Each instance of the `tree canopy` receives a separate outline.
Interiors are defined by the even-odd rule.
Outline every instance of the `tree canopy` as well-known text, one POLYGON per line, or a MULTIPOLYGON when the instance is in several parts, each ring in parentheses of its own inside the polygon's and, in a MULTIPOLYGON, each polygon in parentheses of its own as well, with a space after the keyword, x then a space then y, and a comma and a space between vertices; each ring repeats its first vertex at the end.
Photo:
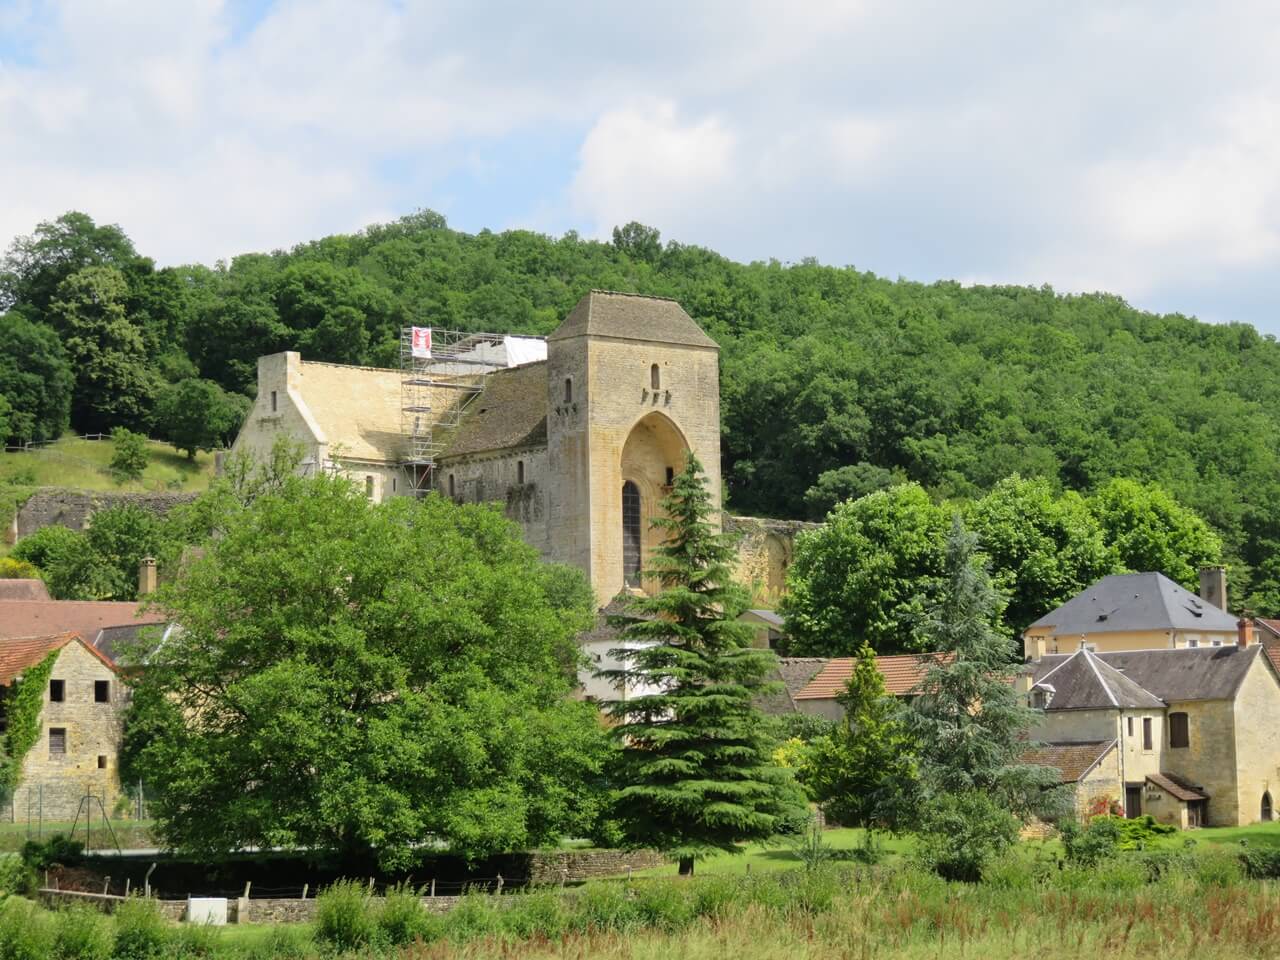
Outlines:
MULTIPOLYGON (((27 323, 54 336, 40 351, 47 370, 68 356, 76 400, 70 424, 78 430, 155 428, 165 385, 193 377, 214 382, 229 393, 252 394, 258 355, 300 349, 309 359, 378 365, 393 362, 398 326, 411 322, 464 330, 547 334, 591 287, 676 297, 722 346, 723 472, 731 510, 790 519, 818 515, 842 499, 912 480, 934 499, 977 499, 1011 473, 1088 496, 1119 476, 1158 484, 1220 537, 1235 596, 1262 613, 1280 613, 1274 504, 1280 502, 1280 345, 1245 324, 1206 324, 1181 315, 1143 313, 1112 294, 1060 295, 1047 287, 971 286, 886 279, 849 267, 769 262, 736 263, 706 249, 663 240, 654 227, 633 223, 620 226, 608 242, 520 231, 462 233, 425 211, 353 234, 329 236, 282 251, 241 254, 226 263, 155 268, 119 227, 96 224, 87 214, 71 212, 14 240, 0 268, 0 333, 27 323)), ((0 337, 0 390, 13 408, 9 438, 54 435, 67 421, 57 377, 46 392, 33 375, 17 390, 6 337, 0 337)))
POLYGON ((162 840, 186 852, 219 856, 247 845, 316 847, 399 867, 411 862, 416 845, 433 839, 470 858, 590 834, 605 794, 599 777, 608 744, 591 705, 570 700, 578 654, 574 638, 590 611, 581 607, 586 591, 565 584, 571 573, 543 565, 499 512, 487 506, 460 506, 440 497, 372 504, 346 479, 282 477, 247 500, 223 495, 214 511, 221 533, 176 581, 161 586, 155 600, 184 630, 148 657, 127 722, 127 749, 132 775, 143 777, 157 792, 152 808, 162 840))

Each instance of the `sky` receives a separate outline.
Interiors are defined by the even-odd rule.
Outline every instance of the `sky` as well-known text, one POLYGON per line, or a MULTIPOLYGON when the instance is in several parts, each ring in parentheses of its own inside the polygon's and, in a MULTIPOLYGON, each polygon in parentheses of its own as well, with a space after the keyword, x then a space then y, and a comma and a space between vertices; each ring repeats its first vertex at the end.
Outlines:
POLYGON ((1060 291, 1110 291, 1143 308, 1251 324, 1280 335, 1280 6, 1259 2, 913 2, 514 2, 399 0, 0 0, 0 245, 71 208, 123 227, 140 251, 164 266, 283 247, 431 208, 460 230, 521 228, 608 238, 614 225, 636 220, 658 228, 665 239, 706 246, 737 260, 819 261, 919 280, 1050 285, 1060 291))

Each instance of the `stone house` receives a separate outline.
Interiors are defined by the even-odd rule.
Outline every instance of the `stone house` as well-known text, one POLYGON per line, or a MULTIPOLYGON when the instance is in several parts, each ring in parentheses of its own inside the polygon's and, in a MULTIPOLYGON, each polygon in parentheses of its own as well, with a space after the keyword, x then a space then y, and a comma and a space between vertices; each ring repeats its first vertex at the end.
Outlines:
POLYGON ((1097 759, 1077 782, 1077 810, 1083 810, 1104 795, 1131 817, 1147 813, 1181 827, 1245 824, 1272 819, 1276 792, 1280 787, 1280 750, 1272 734, 1280 722, 1280 674, 1270 658, 1243 630, 1239 642, 1227 646, 1187 647, 1095 653, 1085 648, 1068 655, 1050 655, 1028 665, 1026 683, 1030 704, 1042 713, 1032 737, 1047 744, 1043 760, 1052 764, 1052 751, 1096 749, 1097 759))
MULTIPOLYGON (((22 761, 19 781, 9 801, 14 819, 42 817, 46 821, 72 821, 83 809, 86 797, 96 797, 109 815, 120 798, 119 757, 127 692, 113 663, 76 633, 61 633, 56 635, 9 639, 0 644, 0 686, 6 688, 5 704, 26 673, 54 656, 47 683, 42 686, 38 737, 22 761)), ((95 816, 102 813, 93 802, 95 816)))
POLYGON ((1199 597, 1159 573, 1120 574, 1105 577, 1031 624, 1023 633, 1024 653, 1029 660, 1088 648, 1096 652, 1231 645, 1236 642, 1238 619, 1227 612, 1225 570, 1219 566, 1201 571, 1201 589, 1199 597))

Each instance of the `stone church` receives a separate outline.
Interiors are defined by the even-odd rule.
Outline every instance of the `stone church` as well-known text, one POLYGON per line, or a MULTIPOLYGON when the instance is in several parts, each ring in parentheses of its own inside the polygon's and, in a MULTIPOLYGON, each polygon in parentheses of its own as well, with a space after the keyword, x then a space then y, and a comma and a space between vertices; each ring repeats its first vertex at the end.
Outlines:
MULTIPOLYGON (((259 359, 257 398, 232 449, 263 458, 282 434, 303 444, 303 470, 332 470, 352 477, 375 500, 432 489, 461 502, 500 501, 544 559, 576 566, 586 572, 602 606, 624 590, 646 589, 638 575, 657 536, 650 525, 674 473, 682 469, 687 451, 695 452, 705 469, 716 508, 721 506, 719 348, 675 300, 591 290, 547 339, 466 334, 448 342, 440 331, 430 358, 416 358, 406 349, 401 369, 377 369, 311 362, 292 351, 259 359)), ((724 526, 741 534, 739 577, 752 588, 759 607, 770 608, 781 591, 799 523, 724 516, 724 526)))

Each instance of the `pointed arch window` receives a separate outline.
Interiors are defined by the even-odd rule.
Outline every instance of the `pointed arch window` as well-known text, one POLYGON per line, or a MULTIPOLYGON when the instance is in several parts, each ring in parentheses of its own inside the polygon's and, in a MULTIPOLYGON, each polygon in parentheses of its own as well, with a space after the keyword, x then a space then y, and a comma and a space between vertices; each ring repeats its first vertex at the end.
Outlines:
POLYGON ((641 551, 641 502, 639 488, 633 481, 627 481, 623 484, 622 491, 623 561, 624 584, 629 587, 640 587, 641 551))

